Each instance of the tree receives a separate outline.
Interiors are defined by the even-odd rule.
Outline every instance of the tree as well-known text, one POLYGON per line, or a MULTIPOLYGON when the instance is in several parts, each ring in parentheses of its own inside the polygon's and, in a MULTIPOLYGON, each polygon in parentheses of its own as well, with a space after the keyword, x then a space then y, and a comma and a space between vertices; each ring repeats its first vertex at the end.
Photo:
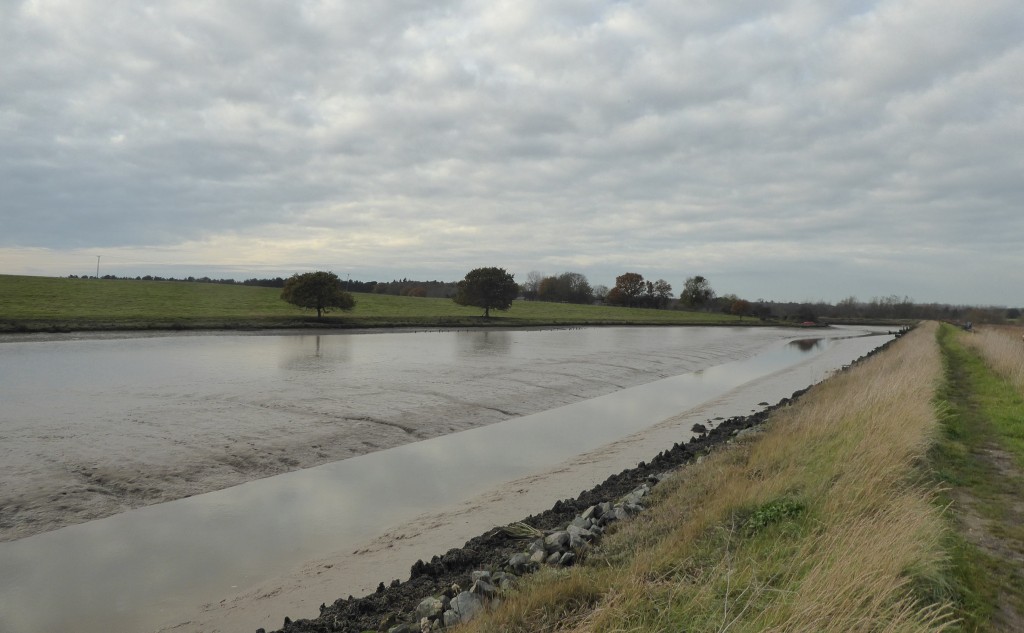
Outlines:
POLYGON ((730 305, 730 312, 735 315, 737 315, 742 321, 742 317, 746 315, 750 312, 750 304, 748 301, 741 299, 737 299, 730 305))
POLYGON ((845 298, 836 304, 836 315, 839 316, 848 318, 860 316, 859 312, 859 302, 855 296, 852 295, 845 298))
POLYGON ((584 274, 573 272, 566 272, 556 276, 545 277, 541 280, 538 287, 537 299, 544 301, 588 304, 593 301, 593 290, 584 274))
POLYGON ((796 315, 798 320, 802 322, 817 322, 817 317, 813 307, 809 304, 801 304, 798 309, 796 315))
POLYGON ((736 295, 731 293, 727 293, 714 299, 714 306, 718 308, 723 314, 732 314, 732 305, 741 299, 736 295))
POLYGON ((544 279, 544 275, 537 271, 532 271, 527 274, 526 282, 522 286, 522 292, 525 299, 530 300, 537 300, 541 284, 544 279))
POLYGON ((342 281, 332 272, 317 271, 309 273, 295 274, 285 281, 281 294, 281 299, 296 306, 308 309, 316 309, 318 319, 332 308, 347 310, 355 306, 355 301, 351 294, 345 291, 342 281))
POLYGON ((614 299, 616 305, 624 305, 630 307, 635 307, 647 288, 644 281, 643 276, 637 273, 628 272, 616 277, 616 286, 609 293, 607 300, 610 304, 614 299))
POLYGON ((771 307, 762 302, 752 307, 753 314, 763 321, 770 320, 773 316, 773 312, 771 307))
POLYGON ((666 308, 673 295, 672 288, 670 284, 665 279, 659 279, 654 282, 647 282, 649 287, 648 292, 650 296, 651 307, 660 308, 666 308))
POLYGON ((684 288, 680 296, 680 302, 688 307, 698 307, 703 305, 714 299, 715 293, 711 286, 709 281, 704 277, 699 275, 687 278, 684 288))
POLYGON ((566 300, 571 303, 584 304, 588 304, 593 302, 593 290, 584 274, 572 272, 566 272, 559 276, 560 283, 566 288, 566 300))
POLYGON ((490 309, 508 310, 519 293, 519 287, 514 280, 514 275, 501 268, 493 267, 475 269, 466 274, 465 279, 459 282, 453 301, 461 305, 480 307, 484 309, 484 317, 489 318, 490 309))
POLYGON ((558 287, 558 278, 554 276, 543 277, 539 284, 537 292, 535 296, 537 300, 548 302, 556 302, 561 300, 560 297, 561 294, 558 287))

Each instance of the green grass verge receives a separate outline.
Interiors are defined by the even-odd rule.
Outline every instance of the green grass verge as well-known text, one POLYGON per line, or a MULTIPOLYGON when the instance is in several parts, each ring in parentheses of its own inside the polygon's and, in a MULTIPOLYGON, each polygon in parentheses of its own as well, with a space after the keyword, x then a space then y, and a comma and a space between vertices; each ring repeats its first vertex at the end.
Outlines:
POLYGON ((338 327, 407 327, 589 325, 635 324, 647 325, 762 325, 758 320, 711 313, 517 301, 511 309, 483 320, 479 308, 459 306, 450 300, 355 293, 356 307, 348 312, 333 312, 320 321, 312 314, 280 300, 280 289, 187 282, 77 279, 0 275, 0 332, 36 332, 77 330, 338 327))
POLYGON ((1024 528, 1015 509, 1024 499, 1024 480, 998 461, 1004 455, 1020 470, 1024 462, 1024 400, 1011 384, 988 368, 982 359, 959 342, 960 332, 949 326, 942 326, 937 335, 944 361, 945 381, 938 395, 938 406, 942 414, 942 436, 930 454, 934 469, 948 489, 946 501, 955 504, 961 523, 949 534, 946 546, 950 553, 952 577, 961 599, 957 606, 964 630, 974 631, 1000 630, 1004 627, 997 622, 1000 602, 1010 605, 1020 614, 1024 614, 1024 574, 1018 565, 997 550, 1007 548, 1024 556, 1024 528), (983 539, 984 547, 968 539, 968 531, 973 532, 972 540, 983 539))

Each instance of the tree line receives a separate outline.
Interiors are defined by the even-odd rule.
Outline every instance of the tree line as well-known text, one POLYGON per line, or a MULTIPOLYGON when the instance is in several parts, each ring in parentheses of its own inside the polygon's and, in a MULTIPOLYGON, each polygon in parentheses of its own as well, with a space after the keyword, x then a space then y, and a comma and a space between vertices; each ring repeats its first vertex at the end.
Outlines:
MULTIPOLYGON (((343 280, 333 273, 325 273, 328 277, 319 279, 319 291, 308 294, 290 289, 291 303, 318 310, 318 316, 331 308, 348 309, 355 305, 350 293, 371 293, 418 297, 450 298, 463 305, 475 305, 484 309, 488 317, 491 309, 507 310, 515 299, 585 304, 596 303, 615 306, 716 311, 734 315, 741 319, 749 317, 765 320, 816 321, 823 318, 833 320, 930 319, 954 322, 966 321, 996 323, 1020 319, 1020 308, 986 307, 914 302, 910 297, 893 295, 862 301, 852 295, 834 304, 826 302, 780 302, 762 299, 748 300, 733 294, 717 294, 706 277, 697 275, 687 278, 677 299, 671 285, 663 279, 647 280, 640 273, 628 272, 618 276, 614 287, 592 286, 583 273, 567 272, 549 276, 535 271, 528 273, 525 283, 517 284, 512 273, 500 268, 480 268, 471 272, 460 282, 397 280, 389 282, 343 280), (342 298, 336 293, 346 293, 349 298, 342 298)), ((242 280, 199 277, 124 276, 104 275, 101 279, 184 282, 271 287, 284 289, 289 282, 300 278, 306 284, 316 272, 289 277, 253 278, 242 280)), ((95 279, 88 275, 79 276, 72 274, 68 278, 95 279)))
MULTIPOLYGON (((199 283, 272 287, 282 288, 286 281, 283 277, 267 278, 252 278, 239 281, 232 278, 211 278, 206 276, 198 277, 191 276, 180 278, 149 275, 139 276, 119 276, 107 274, 98 278, 105 280, 163 281, 174 282, 190 282, 199 283)), ((98 279, 94 276, 86 275, 79 276, 71 273, 68 279, 98 279)))
MULTIPOLYGON (((398 296, 429 297, 450 298, 455 295, 457 282, 421 281, 407 279, 393 280, 389 282, 365 281, 339 278, 346 292, 386 294, 398 296)), ((239 281, 232 278, 211 278, 207 276, 197 277, 191 276, 179 278, 172 276, 167 277, 150 275, 138 276, 119 276, 108 274, 98 278, 105 280, 126 280, 149 281, 187 282, 283 288, 287 280, 283 277, 265 278, 252 278, 239 281)), ((96 279, 96 276, 70 274, 68 279, 96 279)))
MULTIPOLYGON (((333 309, 350 310, 355 306, 355 299, 335 273, 323 271, 307 273, 296 274, 286 280, 280 296, 282 300, 305 309, 316 309, 318 319, 333 309)), ((514 280, 514 276, 501 268, 490 267, 475 269, 469 272, 464 279, 456 284, 456 291, 452 299, 459 304, 484 308, 484 318, 489 318, 491 309, 508 310, 519 295, 520 289, 514 280)))
POLYGON ((688 278, 677 302, 670 283, 663 279, 647 280, 639 273, 628 272, 618 276, 614 287, 610 289, 602 285, 591 286, 585 275, 575 272, 565 272, 558 275, 547 276, 533 270, 521 287, 522 297, 527 300, 587 304, 596 303, 628 307, 643 307, 661 309, 680 305, 691 308, 701 307, 714 298, 715 294, 708 280, 699 275, 688 278))

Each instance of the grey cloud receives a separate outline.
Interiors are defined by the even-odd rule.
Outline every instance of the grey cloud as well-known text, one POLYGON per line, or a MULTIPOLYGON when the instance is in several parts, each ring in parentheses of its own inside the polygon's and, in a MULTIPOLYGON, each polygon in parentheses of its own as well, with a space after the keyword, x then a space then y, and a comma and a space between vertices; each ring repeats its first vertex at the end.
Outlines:
MULTIPOLYGON (((912 244, 917 261, 943 267, 924 247, 956 243, 966 253, 1020 247, 1021 141, 1022 90, 1014 79, 1023 60, 1024 11, 1014 1, 936 7, 921 0, 829 3, 542 2, 216 2, 150 6, 124 2, 4 3, 0 23, 0 53, 8 61, 0 75, 0 247, 167 245, 229 233, 272 237, 277 226, 402 237, 400 247, 360 251, 376 267, 396 258, 452 269, 491 254, 533 269, 547 262, 586 262, 596 275, 633 261, 666 273, 735 248, 784 269, 802 240, 828 253, 895 251, 912 244), (499 234, 501 247, 476 245, 451 226, 499 234)), ((834 268, 878 280, 867 264, 835 260, 834 268)))

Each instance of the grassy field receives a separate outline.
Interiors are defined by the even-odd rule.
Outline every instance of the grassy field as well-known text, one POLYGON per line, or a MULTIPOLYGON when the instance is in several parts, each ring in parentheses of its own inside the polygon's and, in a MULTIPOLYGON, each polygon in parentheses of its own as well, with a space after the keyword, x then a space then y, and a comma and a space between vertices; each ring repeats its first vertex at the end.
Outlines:
POLYGON ((462 629, 472 631, 662 631, 759 633, 765 631, 1020 631, 1024 583, 1021 578, 1022 542, 1020 512, 1024 504, 1021 482, 995 470, 988 450, 997 445, 1016 452, 1005 438, 1019 432, 1024 414, 1017 390, 960 343, 951 328, 927 324, 899 340, 892 348, 813 388, 793 406, 775 413, 761 437, 736 443, 660 484, 650 510, 610 534, 584 565, 568 570, 542 570, 490 614, 462 629), (976 530, 983 523, 988 538, 979 540, 976 530), (959 491, 976 486, 972 497, 959 491), (994 421, 1014 418, 1016 425, 994 421))
POLYGON ((302 310, 279 299, 280 289, 186 282, 77 279, 0 275, 0 332, 142 329, 450 326, 515 326, 623 324, 682 325, 761 324, 755 319, 711 313, 517 301, 509 311, 492 313, 492 319, 482 319, 482 309, 459 306, 450 300, 355 293, 356 307, 348 312, 333 312, 318 322, 314 312, 302 310))

